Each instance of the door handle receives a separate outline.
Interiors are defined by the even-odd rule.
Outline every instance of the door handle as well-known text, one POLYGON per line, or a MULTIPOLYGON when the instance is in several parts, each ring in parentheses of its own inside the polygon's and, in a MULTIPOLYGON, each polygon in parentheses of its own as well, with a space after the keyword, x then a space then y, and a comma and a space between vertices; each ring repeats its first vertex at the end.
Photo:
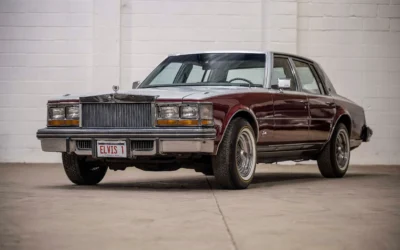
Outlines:
POLYGON ((300 100, 300 103, 307 104, 309 102, 306 100, 300 100))
POLYGON ((329 106, 334 106, 336 104, 333 102, 329 102, 329 101, 325 103, 329 106))

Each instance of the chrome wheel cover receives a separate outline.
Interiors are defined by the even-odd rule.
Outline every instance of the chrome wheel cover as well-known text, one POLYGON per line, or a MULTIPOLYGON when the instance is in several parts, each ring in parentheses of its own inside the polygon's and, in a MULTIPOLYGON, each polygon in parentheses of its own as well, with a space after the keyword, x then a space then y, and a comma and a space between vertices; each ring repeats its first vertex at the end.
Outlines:
POLYGON ((339 168, 339 169, 344 170, 347 168, 349 160, 350 153, 349 140, 347 133, 343 130, 340 130, 337 135, 335 149, 336 161, 339 168))
POLYGON ((250 179, 253 175, 256 163, 256 156, 255 151, 256 147, 255 144, 255 140, 252 132, 247 128, 243 128, 240 132, 237 139, 236 146, 236 153, 235 157, 236 161, 236 166, 239 174, 242 179, 246 181, 250 179))

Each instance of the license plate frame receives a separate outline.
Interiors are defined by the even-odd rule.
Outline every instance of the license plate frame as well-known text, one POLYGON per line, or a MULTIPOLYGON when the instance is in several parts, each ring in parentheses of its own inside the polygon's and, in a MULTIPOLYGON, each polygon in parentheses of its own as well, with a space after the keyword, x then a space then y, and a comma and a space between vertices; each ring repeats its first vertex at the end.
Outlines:
POLYGON ((126 158, 127 156, 127 145, 126 141, 122 140, 98 140, 100 141, 96 141, 96 147, 97 157, 100 158, 126 158))

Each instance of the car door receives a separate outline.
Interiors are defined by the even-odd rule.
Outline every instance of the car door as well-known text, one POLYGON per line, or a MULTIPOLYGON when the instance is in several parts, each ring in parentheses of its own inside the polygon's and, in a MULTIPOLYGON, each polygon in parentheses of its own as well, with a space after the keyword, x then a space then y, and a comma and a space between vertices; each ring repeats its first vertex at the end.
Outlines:
POLYGON ((305 142, 308 140, 308 124, 309 114, 307 100, 307 95, 303 92, 301 92, 294 74, 294 70, 288 57, 278 55, 274 55, 271 77, 271 87, 274 92, 273 96, 274 118, 274 135, 270 142, 277 144, 297 144, 305 142), (281 90, 277 87, 279 79, 283 79, 290 80, 290 89, 281 90))
POLYGON ((296 74, 303 92, 306 93, 308 100, 310 120, 309 129, 309 142, 325 142, 329 137, 331 127, 336 110, 335 104, 332 97, 328 95, 320 78, 312 63, 299 59, 293 58, 293 62, 296 74))

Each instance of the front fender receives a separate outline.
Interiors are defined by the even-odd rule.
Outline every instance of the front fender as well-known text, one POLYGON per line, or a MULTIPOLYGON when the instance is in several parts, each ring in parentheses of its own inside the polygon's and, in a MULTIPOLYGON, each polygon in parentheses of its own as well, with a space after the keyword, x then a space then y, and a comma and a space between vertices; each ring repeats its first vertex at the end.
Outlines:
MULTIPOLYGON (((249 107, 239 104, 234 106, 225 112, 224 118, 220 120, 219 124, 216 123, 217 136, 216 140, 215 155, 218 151, 219 146, 224 138, 226 130, 229 125, 235 117, 242 114, 246 116, 251 117, 252 121, 249 122, 256 128, 253 128, 256 138, 257 142, 258 141, 259 133, 258 134, 259 128, 259 126, 256 117, 254 113, 249 107)), ((218 111, 216 112, 220 112, 222 111, 218 111)))

